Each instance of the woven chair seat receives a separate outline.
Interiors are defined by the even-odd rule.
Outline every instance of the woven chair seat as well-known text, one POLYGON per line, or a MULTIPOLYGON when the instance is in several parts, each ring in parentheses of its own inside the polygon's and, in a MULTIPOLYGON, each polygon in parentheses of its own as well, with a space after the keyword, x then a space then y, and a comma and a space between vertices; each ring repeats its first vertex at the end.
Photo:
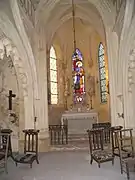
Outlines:
POLYGON ((135 157, 129 157, 127 158, 122 160, 122 162, 129 163, 133 163, 135 166, 135 157))
POLYGON ((5 158, 5 154, 4 153, 0 153, 0 161, 5 158))
POLYGON ((90 130, 86 131, 88 132, 89 142, 90 152, 91 158, 90 163, 91 165, 94 159, 98 164, 99 169, 100 168, 100 164, 103 163, 108 162, 106 161, 111 161, 113 166, 114 162, 114 156, 112 150, 109 149, 109 146, 105 147, 104 144, 105 146, 104 135, 104 129, 100 128, 96 129, 97 128, 90 130))
POLYGON ((36 154, 19 154, 15 156, 14 159, 16 162, 21 163, 32 163, 36 158, 36 154))
MULTIPOLYGON (((0 149, 0 154, 5 154, 5 149, 3 148, 0 149)), ((7 157, 8 155, 8 157, 11 156, 12 152, 8 151, 7 157)))
MULTIPOLYGON (((130 151, 121 151, 121 155, 123 159, 127 158, 132 156, 132 152, 130 151)), ((119 157, 119 150, 117 149, 113 151, 115 152, 113 153, 118 154, 119 157)))
POLYGON ((110 160, 114 157, 113 156, 112 152, 110 152, 106 150, 97 150, 99 151, 94 151, 92 155, 93 156, 99 161, 105 161, 110 160))

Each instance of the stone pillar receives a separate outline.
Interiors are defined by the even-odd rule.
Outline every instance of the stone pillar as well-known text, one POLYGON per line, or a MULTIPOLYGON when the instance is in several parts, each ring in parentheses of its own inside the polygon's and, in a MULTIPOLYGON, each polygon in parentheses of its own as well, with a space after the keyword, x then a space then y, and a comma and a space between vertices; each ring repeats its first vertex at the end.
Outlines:
POLYGON ((133 128, 134 130, 134 136, 135 134, 135 119, 134 121, 135 113, 135 101, 134 103, 135 95, 135 49, 133 48, 130 53, 130 57, 128 61, 128 84, 126 96, 125 100, 126 102, 125 101, 127 111, 126 116, 126 127, 129 128, 133 128))
POLYGON ((123 95, 119 95, 121 94, 117 95, 117 104, 116 102, 117 110, 117 124, 115 125, 119 125, 124 127, 125 129, 126 124, 124 114, 124 99, 123 95))
MULTIPOLYGON (((134 99, 134 95, 133 97, 132 93, 129 93, 128 86, 128 80, 132 85, 132 74, 130 71, 132 68, 132 63, 134 64, 132 61, 132 59, 130 59, 131 63, 129 62, 130 65, 128 65, 129 52, 131 47, 133 37, 134 37, 132 32, 131 34, 131 24, 133 21, 134 4, 134 0, 130 0, 132 1, 126 1, 126 5, 125 10, 123 8, 123 11, 121 15, 123 14, 123 24, 119 40, 119 62, 117 66, 118 72, 117 79, 118 77, 118 84, 120 85, 121 91, 119 94, 123 97, 123 104, 124 120, 124 124, 125 128, 130 128, 133 124, 134 121, 133 121, 131 117, 134 115, 132 115, 133 111, 132 110, 134 106, 132 103, 132 99, 134 99), (129 73, 128 75, 128 71, 129 69, 129 73), (121 68, 121 72, 120 70, 121 68), (131 79, 131 83, 130 81, 131 79)), ((132 88, 130 88, 130 91, 132 91, 132 88)), ((120 18, 119 19, 121 22, 120 18)), ((118 27, 120 26, 119 24, 118 27)), ((133 92, 134 94, 134 89, 133 92)))
POLYGON ((117 78, 117 66, 116 62, 117 64, 118 52, 118 47, 116 46, 116 42, 118 42, 118 39, 116 33, 112 33, 111 29, 107 28, 106 29, 107 44, 108 60, 108 65, 109 81, 110 98, 110 100, 111 120, 112 126, 114 126, 118 124, 117 120, 117 116, 116 101, 116 94, 117 88, 116 90, 117 84, 116 80, 117 78))
POLYGON ((39 150, 40 152, 44 152, 49 150, 49 140, 48 123, 48 97, 47 74, 47 65, 46 50, 39 50, 38 55, 38 64, 37 62, 38 70, 38 79, 39 85, 38 83, 39 89, 39 99, 35 100, 35 105, 36 113, 35 111, 37 118, 37 126, 36 128, 40 130, 39 139, 39 150))
POLYGON ((33 104, 33 97, 25 96, 24 99, 25 115, 25 129, 30 129, 34 128, 34 119, 33 104))

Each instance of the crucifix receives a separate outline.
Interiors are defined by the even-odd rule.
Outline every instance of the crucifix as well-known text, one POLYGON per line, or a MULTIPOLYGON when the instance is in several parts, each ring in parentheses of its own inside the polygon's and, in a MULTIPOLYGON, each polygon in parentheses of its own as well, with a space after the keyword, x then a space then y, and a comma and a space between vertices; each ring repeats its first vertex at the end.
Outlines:
POLYGON ((9 110, 12 110, 12 98, 15 98, 16 96, 16 94, 12 94, 12 90, 9 90, 9 97, 8 95, 9 103, 9 110))

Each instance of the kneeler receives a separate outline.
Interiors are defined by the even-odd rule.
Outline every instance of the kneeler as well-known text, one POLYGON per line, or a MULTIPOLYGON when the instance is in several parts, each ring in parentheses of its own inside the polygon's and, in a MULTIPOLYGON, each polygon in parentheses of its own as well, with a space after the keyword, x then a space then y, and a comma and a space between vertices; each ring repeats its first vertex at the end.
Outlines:
POLYGON ((32 167, 32 165, 35 160, 36 160, 37 164, 39 164, 38 155, 38 138, 39 130, 31 129, 25 129, 27 130, 23 130, 24 136, 25 136, 24 145, 24 153, 22 154, 18 154, 18 155, 14 157, 14 161, 15 161, 17 167, 18 162, 19 163, 26 164, 30 164, 31 169, 32 167))

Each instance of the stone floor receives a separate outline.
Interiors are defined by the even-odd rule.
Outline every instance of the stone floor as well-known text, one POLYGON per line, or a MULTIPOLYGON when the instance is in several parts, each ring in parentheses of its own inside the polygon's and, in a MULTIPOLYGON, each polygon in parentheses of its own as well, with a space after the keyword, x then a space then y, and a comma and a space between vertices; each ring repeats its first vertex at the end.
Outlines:
MULTIPOLYGON (((28 165, 18 165, 20 166, 16 167, 12 160, 9 160, 8 167, 8 175, 1 171, 0 174, 0 180, 122 180, 126 180, 126 176, 125 175, 121 175, 120 172, 119 159, 116 158, 114 167, 111 163, 112 162, 108 162, 101 165, 101 168, 98 168, 97 164, 94 161, 93 165, 89 165, 89 158, 88 151, 72 151, 68 152, 64 151, 65 152, 52 152, 40 154, 40 163, 38 166, 35 161, 31 170, 28 165)), ((131 180, 135 180, 135 174, 133 171, 131 174, 131 180)))

